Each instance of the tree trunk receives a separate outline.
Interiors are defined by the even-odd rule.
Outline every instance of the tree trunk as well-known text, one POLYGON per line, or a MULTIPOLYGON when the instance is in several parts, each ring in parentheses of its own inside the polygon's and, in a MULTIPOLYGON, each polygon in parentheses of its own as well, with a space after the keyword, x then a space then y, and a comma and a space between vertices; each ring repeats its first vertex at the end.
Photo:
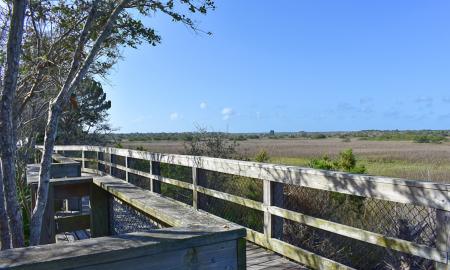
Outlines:
POLYGON ((30 245, 39 245, 40 235, 42 227, 42 220, 47 201, 50 176, 50 171, 53 149, 57 133, 57 126, 59 118, 61 114, 63 105, 67 102, 71 94, 78 86, 88 71, 89 68, 100 50, 103 43, 110 35, 112 28, 120 13, 131 0, 122 0, 120 4, 112 11, 106 23, 83 64, 79 67, 81 63, 81 53, 85 44, 91 25, 95 18, 96 14, 96 6, 98 1, 94 1, 92 9, 79 39, 77 48, 74 54, 70 72, 56 99, 50 102, 49 114, 45 132, 44 145, 44 150, 41 161, 40 176, 38 186, 36 205, 33 211, 31 223, 30 245))
POLYGON ((3 185, 2 162, 0 158, 0 240, 1 250, 10 249, 11 247, 11 243, 10 232, 8 222, 8 217, 6 212, 5 203, 5 199, 3 189, 3 185))
POLYGON ((1 156, 3 163, 3 180, 8 218, 12 239, 12 243, 14 247, 20 247, 24 245, 23 225, 22 218, 22 212, 18 202, 15 178, 15 165, 16 145, 14 140, 13 107, 16 90, 20 56, 26 5, 26 0, 13 0, 13 10, 10 22, 10 27, 8 37, 6 55, 6 65, 3 82, 3 89, 1 99, 1 111, 0 115, 1 129, 0 138, 1 156))
POLYGON ((48 195, 50 176, 50 169, 52 161, 52 156, 55 139, 56 140, 58 119, 61 112, 61 107, 55 106, 54 100, 50 104, 48 120, 46 126, 44 142, 44 148, 41 160, 41 167, 39 175, 39 179, 36 203, 36 205, 33 211, 30 226, 31 230, 30 235, 30 245, 39 245, 42 225, 42 219, 46 206, 48 195))

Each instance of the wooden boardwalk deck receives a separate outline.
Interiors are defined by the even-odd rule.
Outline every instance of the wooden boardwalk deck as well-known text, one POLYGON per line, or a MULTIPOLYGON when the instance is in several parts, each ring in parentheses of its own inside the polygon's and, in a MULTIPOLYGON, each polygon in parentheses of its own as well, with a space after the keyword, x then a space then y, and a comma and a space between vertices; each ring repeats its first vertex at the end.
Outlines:
MULTIPOLYGON (((247 254, 247 270, 307 270, 308 268, 291 261, 273 252, 268 250, 247 241, 247 246, 246 250, 247 254)), ((89 238, 89 231, 80 230, 72 233, 58 234, 57 237, 57 242, 71 242, 75 241, 89 238)))
POLYGON ((252 243, 247 242, 247 246, 246 250, 247 254, 247 270, 304 270, 309 269, 303 266, 293 262, 273 252, 258 246, 252 243))

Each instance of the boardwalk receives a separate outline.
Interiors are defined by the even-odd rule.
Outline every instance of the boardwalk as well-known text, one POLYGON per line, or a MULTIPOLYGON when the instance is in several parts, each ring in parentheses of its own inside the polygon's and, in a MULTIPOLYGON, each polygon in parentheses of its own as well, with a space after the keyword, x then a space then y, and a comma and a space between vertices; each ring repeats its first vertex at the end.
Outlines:
MULTIPOLYGON (((247 269, 250 270, 304 270, 309 268, 304 267, 268 250, 247 241, 247 246, 246 250, 247 254, 247 269)), ((85 239, 89 237, 89 231, 80 230, 73 233, 69 233, 61 234, 57 235, 57 242, 73 242, 73 241, 85 239)))
POLYGON ((250 270, 302 270, 309 269, 305 267, 293 262, 288 260, 285 258, 266 249, 260 247, 247 241, 247 250, 246 248, 247 256, 247 269, 250 270))

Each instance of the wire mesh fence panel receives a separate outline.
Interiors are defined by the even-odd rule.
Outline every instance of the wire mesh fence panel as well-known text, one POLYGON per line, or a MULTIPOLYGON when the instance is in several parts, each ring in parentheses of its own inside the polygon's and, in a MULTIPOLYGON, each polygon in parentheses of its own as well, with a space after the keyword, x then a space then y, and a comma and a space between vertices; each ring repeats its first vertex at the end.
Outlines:
POLYGON ((84 154, 85 161, 84 164, 86 168, 93 169, 97 170, 99 165, 98 166, 97 157, 97 152, 95 151, 85 151, 84 154), (94 161, 87 161, 87 159, 92 160, 96 160, 94 161))
POLYGON ((204 170, 206 176, 198 180, 198 185, 208 188, 234 195, 253 200, 261 202, 263 201, 263 181, 259 179, 251 178, 222 173, 212 171, 204 170))
POLYGON ((190 167, 183 166, 164 163, 160 163, 160 174, 165 177, 170 178, 189 183, 193 183, 192 176, 192 168, 190 167))
POLYGON ((109 200, 110 212, 110 231, 112 235, 115 235, 133 232, 143 232, 165 227, 168 227, 152 218, 133 207, 113 196, 109 200))
MULTIPOLYGON (((388 236, 434 247, 436 236, 436 210, 431 208, 356 196, 285 184, 284 189, 284 208, 311 216, 335 222, 388 236)), ((287 242, 344 264, 361 269, 430 269, 432 265, 431 261, 389 250, 385 248, 328 232, 291 221, 285 219, 284 224, 283 240, 287 242), (390 266, 399 264, 406 265, 410 268, 388 268, 390 266)))
POLYGON ((95 151, 85 151, 84 153, 84 157, 87 159, 97 159, 97 152, 95 151))
POLYGON ((111 154, 111 159, 113 163, 118 165, 125 166, 126 166, 126 157, 118 155, 111 154))
POLYGON ((282 240, 286 242, 324 257, 357 269, 433 269, 434 265, 432 261, 400 252, 395 251, 375 245, 343 236, 285 219, 283 223, 283 235, 282 240))
POLYGON ((436 210, 432 208, 407 204, 393 202, 338 193, 291 185, 285 185, 284 190, 284 208, 315 217, 324 219, 392 237, 398 238, 425 245, 435 248, 436 232, 436 210))
POLYGON ((148 190, 150 190, 151 186, 150 185, 150 179, 142 176, 131 173, 128 174, 128 179, 129 183, 130 183, 141 188, 148 190))
MULTIPOLYGON (((98 160, 101 161, 106 162, 110 162, 110 155, 102 152, 99 152, 98 155, 98 160)), ((103 163, 99 162, 99 166, 98 170, 109 174, 110 170, 110 166, 103 163)))
POLYGON ((117 178, 119 178, 123 180, 126 180, 126 171, 116 168, 112 167, 111 170, 111 175, 117 178))
POLYGON ((250 208, 231 202, 220 199, 203 194, 199 193, 198 195, 199 203, 199 208, 212 214, 218 216, 235 223, 262 233, 264 224, 264 212, 250 208))
POLYGON ((98 163, 97 162, 89 161, 85 161, 84 166, 85 164, 85 168, 93 169, 97 170, 98 166, 98 163))
POLYGON ((193 194, 192 190, 183 188, 173 185, 166 183, 161 182, 161 194, 168 197, 176 200, 189 205, 192 205, 193 201, 193 194))
POLYGON ((139 159, 133 158, 128 158, 128 166, 129 168, 143 172, 149 173, 150 171, 150 161, 146 160, 139 159))

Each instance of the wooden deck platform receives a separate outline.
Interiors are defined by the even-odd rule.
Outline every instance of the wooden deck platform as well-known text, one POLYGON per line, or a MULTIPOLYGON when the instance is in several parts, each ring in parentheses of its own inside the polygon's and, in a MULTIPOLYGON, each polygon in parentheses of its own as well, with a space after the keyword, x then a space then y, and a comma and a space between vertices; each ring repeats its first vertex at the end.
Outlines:
MULTIPOLYGON (((304 270, 309 269, 303 266, 289 260, 273 252, 249 242, 247 242, 246 252, 247 254, 247 270, 304 270)), ((79 240, 87 239, 90 235, 88 231, 81 230, 71 233, 57 234, 57 242, 71 242, 79 240)))

